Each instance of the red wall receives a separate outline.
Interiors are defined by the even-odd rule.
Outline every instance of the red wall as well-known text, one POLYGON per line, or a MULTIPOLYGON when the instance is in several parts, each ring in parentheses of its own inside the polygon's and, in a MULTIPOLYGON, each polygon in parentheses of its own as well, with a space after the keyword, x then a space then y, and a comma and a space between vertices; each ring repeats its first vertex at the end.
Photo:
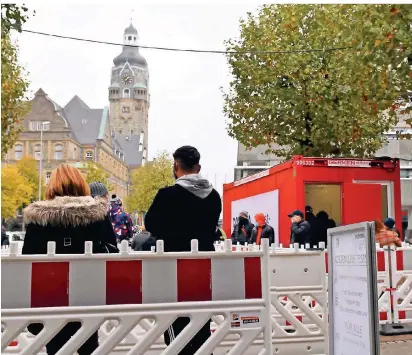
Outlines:
MULTIPOLYGON (((400 195, 400 171, 398 162, 395 168, 391 171, 378 167, 363 168, 355 167, 307 166, 295 164, 303 158, 294 156, 294 159, 269 169, 269 175, 261 178, 235 187, 233 183, 224 185, 223 194, 223 227, 228 236, 231 230, 232 215, 231 214, 231 202, 237 200, 279 189, 279 231, 280 237, 279 242, 285 246, 289 246, 290 232, 290 218, 286 215, 295 209, 299 209, 304 211, 305 201, 304 184, 309 182, 326 183, 351 183, 355 180, 386 181, 393 181, 394 185, 394 195, 395 219, 397 223, 397 228, 401 231, 402 216, 400 195)), ((359 196, 359 199, 368 199, 368 196, 359 196)), ((345 216, 342 216, 342 224, 345 224, 345 216)), ((302 160, 310 160, 310 158, 305 158, 302 160)))

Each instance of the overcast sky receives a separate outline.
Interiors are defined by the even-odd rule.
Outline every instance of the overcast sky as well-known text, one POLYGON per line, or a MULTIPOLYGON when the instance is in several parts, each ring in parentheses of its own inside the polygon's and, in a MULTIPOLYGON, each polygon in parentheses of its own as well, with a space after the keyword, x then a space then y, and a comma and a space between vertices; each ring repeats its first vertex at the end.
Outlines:
MULTIPOLYGON (((203 173, 214 183, 216 174, 217 187, 220 193, 223 180, 233 181, 233 169, 236 163, 237 143, 226 135, 223 101, 220 87, 227 87, 229 82, 229 71, 224 55, 169 52, 141 48, 142 55, 147 59, 150 75, 151 106, 149 112, 149 159, 153 158, 158 151, 165 150, 172 152, 181 145, 190 144, 198 148, 202 156, 203 173)), ((138 29, 141 45, 201 49, 224 49, 223 41, 239 34, 239 19, 249 11, 255 11, 258 5, 220 5, 214 4, 206 5, 152 5, 119 3, 105 4, 61 4, 54 2, 31 6, 37 13, 24 25, 25 29, 76 37, 121 43, 124 29, 129 25, 132 12, 134 26, 138 29)), ((108 105, 108 89, 113 58, 121 52, 122 47, 99 44, 95 44, 22 33, 17 36, 20 49, 20 61, 28 69, 32 95, 40 86, 55 101, 63 107, 77 93, 91 108, 101 108, 108 105)))

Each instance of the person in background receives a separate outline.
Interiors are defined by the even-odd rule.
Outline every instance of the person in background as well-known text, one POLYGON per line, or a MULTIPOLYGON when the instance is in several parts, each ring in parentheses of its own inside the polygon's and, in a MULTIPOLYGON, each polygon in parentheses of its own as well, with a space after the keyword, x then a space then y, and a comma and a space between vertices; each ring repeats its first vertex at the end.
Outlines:
POLYGON ((395 220, 392 218, 386 218, 383 223, 388 231, 392 231, 396 233, 397 233, 398 237, 402 240, 402 236, 400 232, 395 226, 395 220))
POLYGON ((134 236, 131 243, 131 248, 136 251, 151 251, 152 247, 157 245, 156 244, 156 238, 155 238, 147 231, 146 230, 144 226, 143 225, 140 229, 134 236))
MULTIPOLYGON (((316 216, 316 222, 314 230, 311 234, 311 238, 313 245, 319 245, 320 241, 325 243, 325 248, 327 245, 327 231, 328 229, 336 227, 336 226, 333 220, 329 219, 329 215, 324 211, 320 211, 316 216)), ((312 225, 311 228, 312 230, 312 225)))
POLYGON ((102 182, 98 181, 89 184, 90 192, 92 197, 96 199, 103 199, 106 201, 107 207, 107 216, 106 220, 107 224, 111 227, 112 233, 110 237, 107 241, 110 245, 110 247, 116 248, 117 250, 117 239, 113 229, 113 226, 110 219, 109 208, 109 200, 108 195, 109 193, 107 187, 102 182))
MULTIPOLYGON (((24 209, 23 218, 26 225, 26 233, 22 250, 22 254, 47 254, 47 244, 51 241, 56 243, 56 254, 84 254, 86 241, 93 241, 93 253, 107 253, 103 243, 113 237, 113 231, 107 220, 107 200, 99 198, 94 199, 90 195, 90 189, 83 176, 77 169, 67 164, 62 164, 53 171, 45 195, 46 200, 34 202, 24 209)), ((81 327, 81 322, 68 322, 46 345, 47 355, 55 355, 64 345, 81 327)), ((91 355, 98 346, 98 332, 94 332, 83 344, 78 351, 78 355, 91 355)), ((37 323, 28 325, 28 330, 36 336, 44 328, 42 324, 37 323)))
POLYGON ((304 215, 302 211, 298 210, 295 210, 287 216, 291 218, 292 225, 291 226, 291 231, 290 244, 298 243, 300 245, 305 245, 306 243, 310 243, 310 229, 311 227, 309 223, 304 219, 304 215))
POLYGON ((259 213, 255 215, 256 224, 257 223, 255 228, 253 229, 250 241, 250 243, 256 243, 256 245, 260 245, 261 243, 261 239, 263 238, 267 238, 269 239, 269 243, 270 245, 274 243, 275 241, 275 234, 274 230, 271 226, 266 223, 266 219, 264 214, 263 213, 259 213))
POLYGON ((9 245, 10 244, 9 239, 7 235, 6 230, 5 224, 3 221, 1 228, 1 246, 5 245, 9 245))
MULTIPOLYGON (((191 250, 191 239, 198 239, 198 251, 215 251, 214 244, 216 237, 216 229, 222 209, 221 199, 218 192, 213 188, 209 181, 203 178, 200 174, 201 167, 200 163, 200 154, 196 148, 189 146, 183 146, 176 150, 174 154, 173 172, 176 182, 173 186, 163 188, 159 190, 145 217, 145 224, 147 231, 151 232, 153 236, 164 241, 164 250, 179 252, 191 250)), ((207 340, 211 336, 210 319, 197 333, 179 353, 181 355, 193 355, 207 340)), ((164 334, 165 342, 168 346, 190 322, 190 317, 178 317, 164 334)))
POLYGON ((222 227, 218 225, 216 228, 216 241, 223 241, 227 239, 227 236, 225 232, 222 227))
POLYGON ((401 247, 402 245, 401 241, 397 233, 393 231, 387 229, 383 222, 379 220, 374 220, 375 226, 375 234, 376 242, 380 244, 380 247, 388 246, 392 246, 401 247))
POLYGON ((115 201, 112 197, 110 208, 110 216, 115 234, 119 243, 125 240, 130 240, 133 236, 133 222, 129 214, 123 210, 122 202, 120 198, 115 197, 115 201))
POLYGON ((239 243, 243 245, 251 239, 252 233, 254 227, 252 223, 250 221, 248 217, 248 212, 244 211, 239 214, 238 222, 234 227, 231 238, 232 239, 232 243, 235 244, 239 243))

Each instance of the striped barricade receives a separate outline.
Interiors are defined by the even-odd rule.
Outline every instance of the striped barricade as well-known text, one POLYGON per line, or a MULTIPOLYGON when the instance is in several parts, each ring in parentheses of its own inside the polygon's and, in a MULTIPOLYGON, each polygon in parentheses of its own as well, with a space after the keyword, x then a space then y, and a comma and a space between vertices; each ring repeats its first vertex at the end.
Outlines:
POLYGON ((200 350, 200 354, 215 353, 224 339, 230 334, 238 334, 239 340, 232 344, 231 353, 242 354, 263 331, 265 340, 259 345, 263 354, 272 354, 269 281, 269 246, 265 244, 262 251, 233 253, 197 252, 197 241, 192 241, 192 253, 163 253, 163 242, 158 241, 156 253, 138 254, 124 250, 119 254, 91 254, 92 244, 87 241, 85 255, 58 255, 54 253, 55 244, 49 243, 49 255, 19 255, 13 252, 2 258, 2 323, 4 327, 1 344, 2 352, 24 331, 28 324, 41 321, 46 328, 25 347, 25 352, 36 353, 69 321, 82 321, 82 327, 62 349, 64 354, 73 354, 84 341, 106 321, 116 319, 120 324, 102 340, 95 354, 107 354, 114 350, 138 323, 145 319, 156 321, 146 323, 148 329, 131 349, 134 353, 143 354, 151 348, 178 316, 191 317, 191 322, 167 349, 167 354, 177 354, 206 322, 214 315, 224 316, 224 320, 217 328, 200 350))
POLYGON ((391 260, 393 296, 393 324, 404 323, 410 323, 412 326, 412 246, 405 244, 402 247, 395 250, 391 249, 391 260))

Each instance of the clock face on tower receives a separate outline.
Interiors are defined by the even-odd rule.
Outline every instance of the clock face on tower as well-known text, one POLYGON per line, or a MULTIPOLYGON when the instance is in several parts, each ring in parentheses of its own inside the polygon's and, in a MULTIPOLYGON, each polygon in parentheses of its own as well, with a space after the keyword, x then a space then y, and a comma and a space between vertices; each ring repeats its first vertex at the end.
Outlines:
POLYGON ((127 74, 125 74, 122 78, 122 80, 123 84, 128 85, 132 82, 132 78, 127 74))

